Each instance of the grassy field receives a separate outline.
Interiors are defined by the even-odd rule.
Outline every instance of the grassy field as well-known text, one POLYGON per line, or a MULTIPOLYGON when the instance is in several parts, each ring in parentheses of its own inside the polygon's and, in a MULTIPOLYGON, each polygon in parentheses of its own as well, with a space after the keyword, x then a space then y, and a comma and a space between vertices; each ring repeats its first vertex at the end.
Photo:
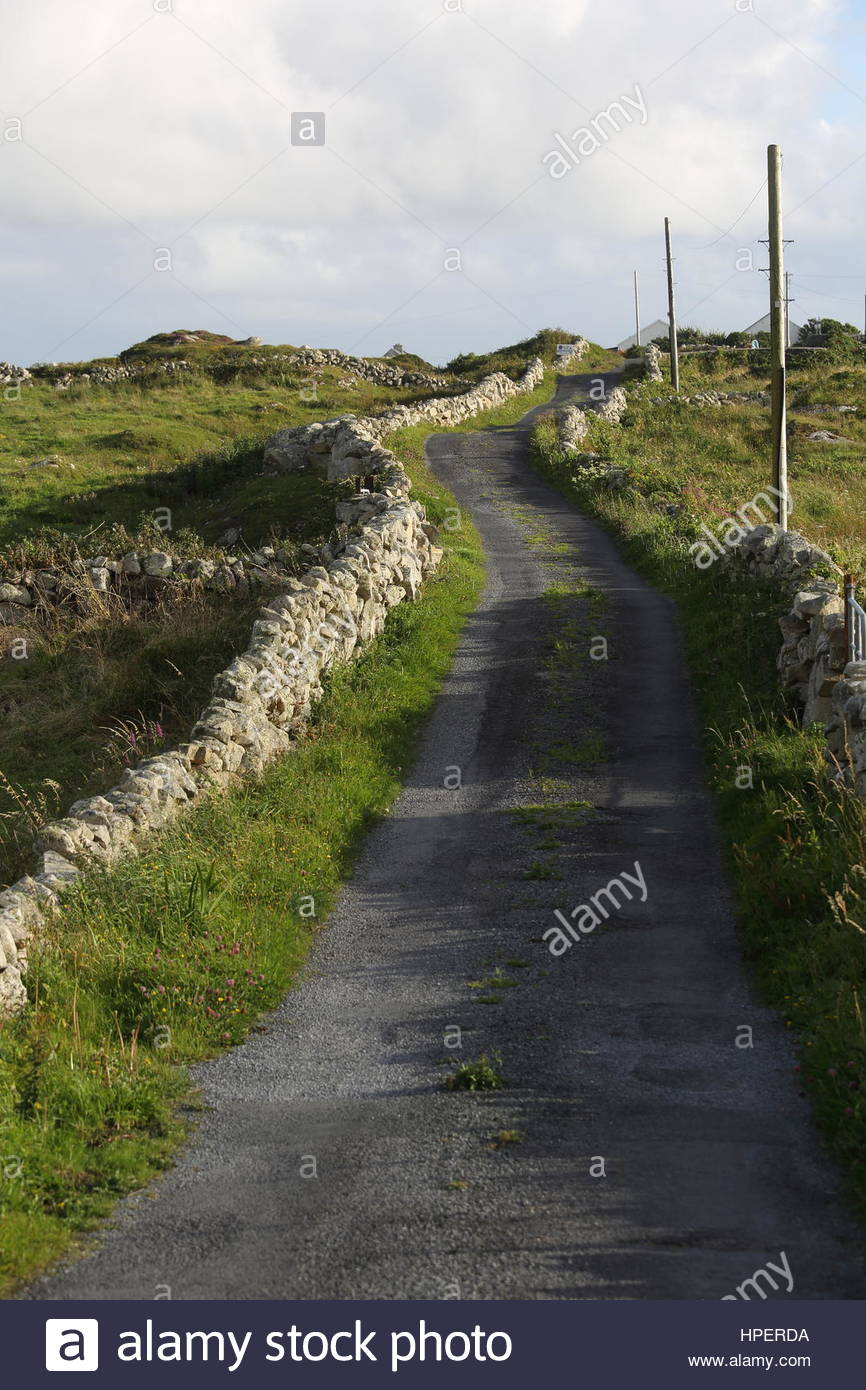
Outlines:
MULTIPOLYGON (((196 1108, 187 1065, 241 1040, 263 1010, 277 1003, 292 983, 369 826, 394 800, 426 715, 450 665, 452 650, 483 583, 481 543, 423 462, 424 426, 391 437, 432 520, 443 521, 444 564, 419 603, 400 605, 389 617, 385 635, 357 662, 333 674, 307 736, 259 780, 209 802, 161 835, 153 853, 89 880, 67 900, 60 930, 40 944, 29 975, 30 1009, 0 1032, 0 1287, 5 1293, 83 1236, 118 1198, 168 1163, 196 1108)), ((510 423, 551 394, 554 378, 549 372, 542 386, 461 428, 510 423)))
MULTIPOLYGON (((370 413, 431 393, 431 388, 407 390, 376 386, 338 367, 286 367, 287 348, 225 346, 221 339, 172 347, 163 334, 103 366, 135 365, 148 371, 145 377, 108 386, 85 385, 73 363, 72 385, 58 390, 69 364, 41 369, 13 400, 0 394, 0 573, 59 564, 74 554, 119 556, 133 548, 168 549, 175 555, 225 555, 218 540, 230 528, 241 531, 235 554, 270 541, 298 558, 301 543, 319 543, 333 532, 335 489, 316 476, 267 476, 262 473, 261 443, 273 430, 347 412, 370 413), (169 508, 172 531, 166 534, 152 523, 155 508, 169 508), (161 363, 187 361, 191 371, 166 377, 161 363), (51 455, 63 461, 57 468, 30 468, 28 464, 51 455)), ((241 597, 167 592, 163 601, 132 612, 121 603, 93 600, 86 616, 68 607, 30 628, 0 627, 0 879, 13 880, 23 869, 34 825, 75 798, 111 784, 130 757, 178 742, 206 700, 212 678, 246 642, 255 603, 241 597), (19 637, 27 639, 27 660, 10 659, 19 637)), ((446 373, 438 390, 454 390, 454 379, 446 373)))
MULTIPOLYGON (((791 355, 789 371, 789 474, 794 507, 790 524, 828 551, 839 564, 862 576, 866 572, 866 363, 862 358, 849 363, 823 362, 820 354, 791 355), (822 414, 820 405, 856 405, 857 414, 822 414), (813 441, 808 437, 821 429, 843 437, 837 442, 813 441)), ((757 404, 699 408, 653 404, 654 399, 670 393, 670 384, 646 385, 633 398, 630 429, 608 431, 598 439, 616 461, 631 467, 639 480, 673 502, 681 502, 705 520, 721 520, 752 499, 773 480, 768 409, 757 404)), ((683 396, 708 390, 751 391, 770 389, 766 365, 747 366, 744 354, 700 354, 684 356, 681 387, 683 396)))
MULTIPOLYGON (((703 411, 650 406, 646 394, 635 403, 622 430, 596 424, 586 446, 628 464, 649 497, 615 492, 562 459, 552 417, 541 420, 534 434, 535 466, 610 529, 636 568, 677 602, 702 726, 707 774, 714 792, 738 905, 742 948, 762 992, 791 1028, 799 1049, 799 1075, 831 1147, 848 1176, 853 1204, 866 1213, 866 804, 828 780, 820 730, 803 731, 780 691, 775 662, 781 639, 775 618, 786 610, 785 598, 775 587, 733 582, 714 569, 698 571, 688 552, 697 519, 711 520, 752 498, 764 479, 759 458, 767 453, 767 413, 739 407, 703 411), (663 508, 667 502, 687 503, 688 510, 672 515, 663 508)), ((798 525, 841 558, 865 553, 866 532, 852 500, 864 484, 852 474, 849 491, 839 493, 826 454, 797 449, 793 460, 798 525), (823 531, 816 526, 822 498, 825 509, 823 531)), ((840 400, 856 404, 866 380, 859 368, 856 381, 823 380, 820 369, 810 367, 798 384, 814 401, 840 400)), ((687 390, 706 390, 709 381, 688 366, 687 390)), ((765 383, 733 374, 721 379, 737 390, 765 383)), ((844 432, 862 436, 862 426, 845 419, 844 432)))
MULTIPOLYGON (((341 367, 287 367, 279 358, 293 349, 246 349, 248 356, 265 357, 265 366, 242 369, 227 379, 216 380, 201 367, 187 375, 103 386, 74 383, 66 391, 41 378, 22 387, 19 400, 0 399, 0 546, 43 528, 98 537, 99 529, 116 523, 134 531, 141 517, 162 506, 171 508, 173 530, 189 528, 213 543, 228 525, 240 525, 253 548, 268 538, 276 512, 288 526, 301 509, 293 503, 292 479, 271 480, 264 491, 258 479, 261 443, 272 431, 348 413, 368 414, 437 393, 431 388, 396 389, 350 379, 341 367), (56 467, 30 467, 50 455, 63 461, 56 467)), ((443 376, 439 394, 456 389, 452 378, 443 376)))
MULTIPOLYGON (((58 563, 65 552, 122 554, 138 545, 183 554, 220 554, 217 541, 227 527, 243 528, 239 551, 270 541, 297 555, 299 544, 322 542, 333 530, 334 502, 343 485, 330 486, 317 476, 264 476, 260 441, 275 429, 351 410, 361 415, 420 395, 348 380, 345 368, 319 367, 314 400, 306 400, 312 377, 288 375, 280 359, 289 349, 166 348, 161 342, 132 350, 127 360, 149 362, 191 356, 195 371, 169 386, 158 372, 144 385, 82 386, 59 393, 50 381, 37 380, 14 406, 7 403, 5 454, 0 453, 0 481, 12 477, 0 521, 15 538, 0 546, 0 571, 58 563), (55 452, 76 463, 76 472, 9 468, 13 444, 21 456, 55 452), (166 535, 148 525, 147 516, 157 506, 171 508, 173 529, 166 535), (52 521, 52 530, 26 530, 35 520, 52 521), (126 441, 125 457, 117 458, 121 435, 126 441)), ((112 784, 129 758, 181 742, 206 699, 213 677, 246 642, 255 603, 230 596, 183 596, 141 612, 95 601, 87 618, 66 610, 55 621, 27 630, 28 660, 9 659, 18 629, 0 628, 0 879, 13 880, 25 869, 34 826, 75 799, 112 784)), ((502 351, 512 369, 520 372, 536 349, 551 351, 559 330, 502 351)), ((454 389, 454 377, 445 374, 441 391, 454 389)), ((405 368, 428 365, 406 358, 405 368)))

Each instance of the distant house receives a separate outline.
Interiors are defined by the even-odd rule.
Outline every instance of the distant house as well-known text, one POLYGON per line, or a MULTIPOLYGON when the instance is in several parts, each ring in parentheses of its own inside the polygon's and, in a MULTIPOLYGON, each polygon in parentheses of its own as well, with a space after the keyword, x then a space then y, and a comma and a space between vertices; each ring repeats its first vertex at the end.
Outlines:
MULTIPOLYGON (((761 333, 771 333, 771 316, 768 312, 767 314, 754 323, 743 330, 747 334, 754 337, 761 333)), ((790 320, 790 342, 793 344, 797 342, 801 330, 801 326, 790 320)))
POLYGON ((383 358, 394 358, 402 356, 406 354, 406 350, 402 344, 396 343, 383 354, 383 358))
MULTIPOLYGON (((641 329, 640 344, 645 346, 658 337, 665 337, 669 335, 669 326, 667 321, 657 320, 641 329)), ((634 332, 630 336, 615 345, 616 350, 624 352, 635 345, 638 341, 634 332)))

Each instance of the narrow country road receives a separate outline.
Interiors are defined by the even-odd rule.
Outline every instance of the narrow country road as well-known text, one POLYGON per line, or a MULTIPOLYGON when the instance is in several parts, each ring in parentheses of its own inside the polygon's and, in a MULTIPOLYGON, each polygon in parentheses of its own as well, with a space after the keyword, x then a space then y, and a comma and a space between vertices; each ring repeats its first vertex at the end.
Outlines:
MULTIPOLYGON (((326 931, 317 938, 306 979, 248 1043, 198 1070, 208 1110, 176 1169, 124 1204, 93 1254, 28 1289, 26 1297, 153 1299, 288 1299, 720 1299, 784 1252, 791 1274, 772 1298, 863 1298, 866 1288, 859 1233, 839 1201, 836 1176, 814 1135, 783 1025, 757 1003, 745 979, 701 760, 674 610, 623 563, 609 538, 531 471, 527 447, 533 411, 518 426, 431 438, 429 459, 482 533, 489 564, 486 592, 466 631, 403 793, 367 843, 326 931), (557 958, 541 935, 625 871, 646 886, 557 958), (505 1089, 474 1093, 443 1088, 452 1065, 498 1052, 505 1089), (754 1047, 735 1045, 749 1026, 754 1047)), ((589 378, 561 378, 556 401, 581 398, 589 378)))

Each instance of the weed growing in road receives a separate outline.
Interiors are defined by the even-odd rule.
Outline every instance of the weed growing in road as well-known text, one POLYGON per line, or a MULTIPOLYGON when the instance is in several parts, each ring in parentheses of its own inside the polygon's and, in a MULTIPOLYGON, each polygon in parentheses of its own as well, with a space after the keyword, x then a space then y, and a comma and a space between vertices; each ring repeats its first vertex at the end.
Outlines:
POLYGON ((503 1129, 493 1136, 489 1144, 490 1149, 497 1149, 511 1146, 522 1142, 525 1136, 522 1131, 515 1129, 503 1129))
POLYGON ((536 860, 531 863, 522 873, 522 877, 529 881, 560 879, 562 876, 552 865, 536 860))
POLYGON ((460 1063, 455 1070, 446 1080, 446 1090, 488 1091, 501 1089, 505 1082, 500 1070, 501 1060, 498 1054, 483 1054, 477 1059, 460 1063))
POLYGON ((518 981, 505 976, 500 967, 497 967, 490 976, 469 982, 469 989, 508 989, 517 987, 518 981))

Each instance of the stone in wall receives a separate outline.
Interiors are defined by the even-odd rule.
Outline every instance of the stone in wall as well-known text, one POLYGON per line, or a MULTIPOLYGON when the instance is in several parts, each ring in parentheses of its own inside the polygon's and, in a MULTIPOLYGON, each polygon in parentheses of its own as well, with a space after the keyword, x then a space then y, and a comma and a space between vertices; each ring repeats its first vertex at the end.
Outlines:
POLYGON ((559 447, 567 454, 572 454, 581 450, 582 443, 589 431, 589 424, 585 412, 580 408, 570 405, 561 408, 557 413, 557 426, 559 447))
POLYGON ((842 679, 836 682, 832 694, 832 710, 826 726, 828 760, 835 769, 838 778, 850 781, 855 791, 861 796, 866 796, 866 662, 853 662, 846 665, 842 679))
POLYGON ((783 644, 777 659, 783 688, 791 692, 803 707, 802 723, 805 728, 816 722, 826 724, 833 712, 832 695, 835 686, 841 678, 847 660, 843 600, 834 581, 817 579, 795 595, 790 612, 778 621, 783 635, 783 644))
POLYGON ((650 343, 646 349, 644 360, 645 378, 651 382, 660 382, 664 380, 664 376, 661 365, 662 355, 661 351, 656 344, 650 343))
POLYGON ((801 586, 805 577, 828 570, 837 574, 841 573, 829 555, 797 532, 786 530, 774 523, 758 525, 747 529, 737 543, 729 546, 719 563, 734 568, 750 576, 801 586))
POLYGON ((765 391, 743 392, 727 392, 715 390, 708 390, 689 396, 656 396, 651 399, 653 406, 672 405, 681 405, 697 407, 721 407, 729 405, 750 404, 757 404, 770 407, 770 393, 765 391))
POLYGON ((615 387, 613 391, 607 393, 603 399, 594 403, 590 402, 590 408, 594 409, 599 418, 615 424, 621 423, 627 411, 629 402, 626 390, 622 387, 615 387))

